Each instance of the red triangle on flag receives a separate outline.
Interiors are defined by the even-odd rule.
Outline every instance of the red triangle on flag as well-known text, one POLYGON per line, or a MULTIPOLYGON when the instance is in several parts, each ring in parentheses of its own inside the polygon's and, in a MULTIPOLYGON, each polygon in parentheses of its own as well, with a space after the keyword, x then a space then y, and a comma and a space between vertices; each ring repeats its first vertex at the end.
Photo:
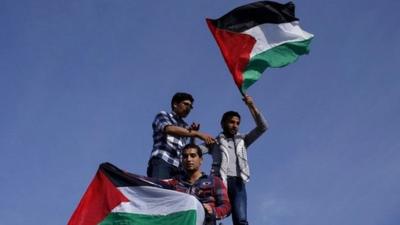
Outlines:
POLYGON ((237 86, 241 89, 243 82, 243 73, 245 69, 249 62, 251 52, 256 42, 256 40, 251 36, 246 34, 240 33, 235 33, 230 31, 219 29, 214 25, 211 19, 206 19, 207 24, 217 43, 232 75, 235 82, 237 86))
POLYGON ((81 200, 77 208, 70 219, 67 225, 96 225, 100 223, 112 210, 122 202, 130 202, 113 184, 106 175, 105 175, 100 171, 98 171, 95 177, 92 181, 81 200))

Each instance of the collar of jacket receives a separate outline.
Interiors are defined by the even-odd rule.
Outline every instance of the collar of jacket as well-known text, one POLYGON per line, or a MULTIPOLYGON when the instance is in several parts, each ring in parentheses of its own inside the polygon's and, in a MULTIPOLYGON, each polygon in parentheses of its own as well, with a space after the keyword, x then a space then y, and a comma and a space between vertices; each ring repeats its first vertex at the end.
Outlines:
MULTIPOLYGON (((219 136, 218 134, 218 140, 219 138, 228 139, 228 136, 227 138, 223 132, 220 132, 219 136)), ((241 133, 237 133, 231 138, 234 140, 235 140, 243 135, 239 134, 241 133)))
POLYGON ((198 181, 202 179, 207 177, 207 173, 206 175, 203 171, 201 174, 203 174, 192 184, 188 182, 188 176, 184 173, 181 175, 180 175, 179 179, 181 182, 191 186, 192 185, 196 184, 198 181))

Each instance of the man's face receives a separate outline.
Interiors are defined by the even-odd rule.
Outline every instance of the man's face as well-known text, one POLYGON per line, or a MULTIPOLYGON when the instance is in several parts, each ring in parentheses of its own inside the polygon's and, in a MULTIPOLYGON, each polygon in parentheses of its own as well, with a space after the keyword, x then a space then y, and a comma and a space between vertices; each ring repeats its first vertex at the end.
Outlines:
POLYGON ((240 123, 240 119, 236 116, 232 116, 232 117, 223 122, 222 126, 223 130, 224 133, 229 136, 233 136, 238 133, 240 123))
POLYGON ((197 149, 193 148, 189 148, 184 150, 182 156, 183 156, 182 161, 183 166, 186 171, 189 171, 194 172, 200 170, 200 167, 202 163, 202 159, 197 153, 197 149))
POLYGON ((178 103, 174 103, 173 106, 174 107, 173 111, 179 116, 183 118, 185 118, 190 112, 193 107, 192 104, 193 103, 189 100, 184 100, 178 103))

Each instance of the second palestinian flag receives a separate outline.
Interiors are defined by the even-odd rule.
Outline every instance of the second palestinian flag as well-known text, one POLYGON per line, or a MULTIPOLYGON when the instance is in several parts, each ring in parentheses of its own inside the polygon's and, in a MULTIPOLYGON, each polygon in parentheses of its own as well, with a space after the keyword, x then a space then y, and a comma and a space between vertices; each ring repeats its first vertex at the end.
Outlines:
POLYGON ((283 67, 295 61, 300 55, 309 53, 309 45, 313 35, 302 30, 299 25, 298 20, 295 16, 295 5, 291 2, 284 4, 268 1, 261 1, 242 6, 235 9, 218 19, 206 19, 207 23, 221 51, 236 84, 242 92, 246 92, 247 88, 259 79, 264 70, 269 67, 283 67))
POLYGON ((164 189, 160 182, 154 183, 148 178, 125 172, 121 170, 109 163, 102 163, 94 178, 69 221, 67 225, 154 225, 202 225, 204 220, 204 210, 202 205, 195 197, 191 195, 170 190, 164 189))

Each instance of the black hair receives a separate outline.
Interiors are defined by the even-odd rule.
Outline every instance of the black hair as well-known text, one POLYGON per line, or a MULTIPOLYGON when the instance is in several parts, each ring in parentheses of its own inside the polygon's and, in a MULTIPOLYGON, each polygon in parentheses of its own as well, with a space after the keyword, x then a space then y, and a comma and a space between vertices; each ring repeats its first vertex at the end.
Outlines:
POLYGON ((193 143, 191 143, 186 145, 185 145, 182 150, 182 154, 185 150, 190 149, 192 149, 193 148, 197 150, 197 154, 201 159, 203 154, 202 151, 199 146, 193 143))
POLYGON ((171 107, 173 110, 173 108, 174 103, 179 103, 183 101, 188 100, 192 102, 193 104, 194 100, 191 94, 183 92, 178 92, 176 93, 175 93, 171 101, 171 107))
POLYGON ((220 122, 222 123, 220 124, 224 124, 227 121, 231 119, 233 116, 234 118, 234 116, 239 118, 240 121, 240 117, 241 118, 239 113, 235 111, 228 111, 224 113, 222 117, 220 122))

